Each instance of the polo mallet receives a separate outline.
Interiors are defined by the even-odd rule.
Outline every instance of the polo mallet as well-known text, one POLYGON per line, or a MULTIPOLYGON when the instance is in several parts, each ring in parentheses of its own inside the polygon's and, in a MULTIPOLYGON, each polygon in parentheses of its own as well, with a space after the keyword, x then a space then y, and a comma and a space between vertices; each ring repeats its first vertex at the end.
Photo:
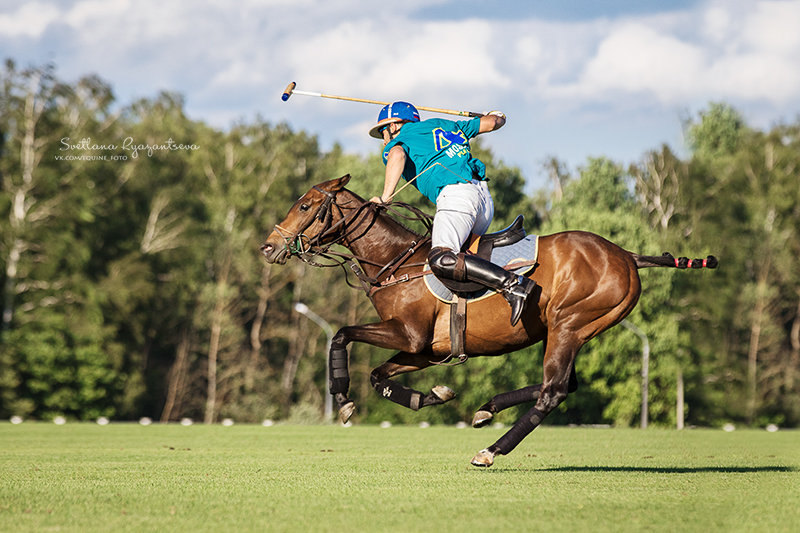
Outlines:
MULTIPOLYGON (((334 99, 380 105, 387 105, 391 102, 386 102, 373 100, 342 96, 331 95, 322 93, 296 90, 296 82, 291 82, 286 88, 282 95, 282 100, 287 101, 292 94, 334 99)), ((484 113, 427 107, 423 106, 415 106, 418 110, 430 112, 468 117, 479 117, 484 116, 484 113)))

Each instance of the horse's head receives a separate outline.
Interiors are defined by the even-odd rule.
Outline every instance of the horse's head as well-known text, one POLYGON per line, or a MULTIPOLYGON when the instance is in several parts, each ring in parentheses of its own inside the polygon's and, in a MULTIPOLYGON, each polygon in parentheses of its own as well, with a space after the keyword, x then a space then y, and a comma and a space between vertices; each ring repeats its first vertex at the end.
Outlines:
POLYGON ((313 187, 295 202, 284 220, 278 224, 260 248, 261 252, 269 263, 275 263, 284 264, 290 255, 300 255, 306 253, 313 246, 321 245, 334 240, 337 235, 335 231, 330 231, 335 218, 341 215, 334 210, 336 196, 350 180, 349 174, 340 178, 327 181, 313 187))

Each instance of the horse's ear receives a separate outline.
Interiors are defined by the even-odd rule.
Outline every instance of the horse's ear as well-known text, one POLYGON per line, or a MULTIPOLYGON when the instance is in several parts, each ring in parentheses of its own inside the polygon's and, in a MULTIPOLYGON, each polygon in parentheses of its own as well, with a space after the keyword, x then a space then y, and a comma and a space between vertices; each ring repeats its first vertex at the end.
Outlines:
POLYGON ((350 181, 351 177, 348 173, 342 177, 329 180, 318 185, 317 187, 323 190, 328 192, 335 193, 341 191, 345 186, 350 181))
POLYGON ((351 178, 350 174, 346 174, 340 178, 332 180, 333 184, 331 191, 338 191, 343 189, 347 184, 351 178))

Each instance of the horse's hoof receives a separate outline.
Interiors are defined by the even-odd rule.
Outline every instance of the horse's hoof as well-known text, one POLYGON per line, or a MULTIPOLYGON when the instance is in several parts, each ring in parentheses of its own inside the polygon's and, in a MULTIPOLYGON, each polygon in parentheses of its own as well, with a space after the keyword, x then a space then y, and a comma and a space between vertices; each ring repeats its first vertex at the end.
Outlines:
POLYGON ((478 410, 474 415, 472 422, 472 428, 479 428, 487 426, 491 422, 493 418, 493 414, 491 412, 484 410, 478 410))
POLYGON ((494 454, 487 449, 483 449, 476 454, 471 461, 471 465, 478 467, 489 467, 493 465, 494 454))
POLYGON ((431 392, 443 402, 441 403, 445 403, 453 399, 457 395, 454 391, 448 387, 439 385, 432 388, 431 392))
POLYGON ((354 402, 350 401, 344 405, 340 408, 338 413, 341 424, 346 424, 355 411, 355 406, 354 402))

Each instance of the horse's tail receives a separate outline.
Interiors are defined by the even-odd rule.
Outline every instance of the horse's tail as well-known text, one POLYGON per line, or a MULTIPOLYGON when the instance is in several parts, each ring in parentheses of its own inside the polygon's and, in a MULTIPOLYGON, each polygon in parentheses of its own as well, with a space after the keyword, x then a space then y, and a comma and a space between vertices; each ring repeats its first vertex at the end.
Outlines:
POLYGON ((703 259, 690 259, 686 257, 676 258, 666 251, 662 256, 644 256, 629 252, 634 260, 638 269, 652 267, 672 267, 681 269, 690 268, 696 269, 703 268, 716 268, 718 265, 718 261, 715 257, 710 255, 703 259))

